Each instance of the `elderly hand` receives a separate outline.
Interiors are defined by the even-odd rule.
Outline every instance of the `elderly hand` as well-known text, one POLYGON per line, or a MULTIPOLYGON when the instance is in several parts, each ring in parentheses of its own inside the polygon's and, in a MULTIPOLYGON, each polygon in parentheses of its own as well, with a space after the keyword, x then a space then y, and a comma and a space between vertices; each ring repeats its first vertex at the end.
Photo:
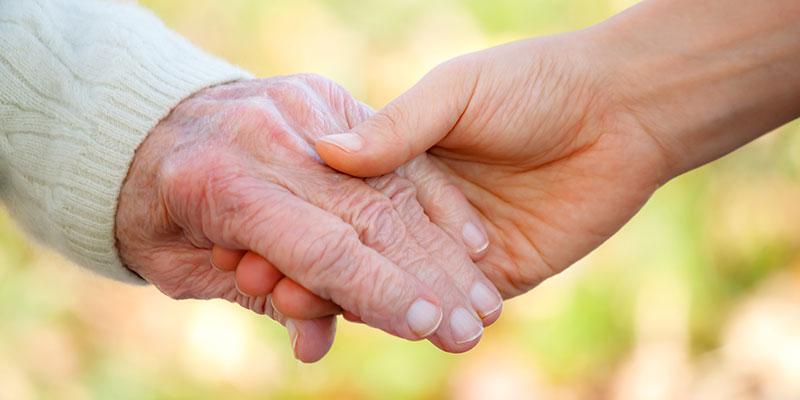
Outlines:
MULTIPOLYGON (((235 83, 207 89, 182 102, 150 134, 138 150, 120 197, 116 228, 120 254, 125 264, 172 298, 224 298, 260 313, 272 314, 271 303, 265 296, 253 297, 242 295, 235 286, 233 273, 211 267, 211 247, 251 250, 291 280, 359 317, 367 324, 411 340, 427 338, 447 351, 464 351, 476 345, 484 325, 492 322, 499 314, 501 300, 495 288, 472 262, 460 238, 465 223, 478 220, 459 193, 448 185, 438 185, 446 178, 421 157, 397 173, 366 181, 337 173, 320 162, 312 145, 317 137, 327 133, 346 131, 367 117, 369 111, 339 87, 319 77, 305 75, 235 83)), ((318 321, 294 321, 291 328, 306 331, 294 349, 299 359, 310 362, 325 354, 332 338, 334 318, 328 316, 318 321)), ((485 246, 471 246, 476 254, 485 246)))

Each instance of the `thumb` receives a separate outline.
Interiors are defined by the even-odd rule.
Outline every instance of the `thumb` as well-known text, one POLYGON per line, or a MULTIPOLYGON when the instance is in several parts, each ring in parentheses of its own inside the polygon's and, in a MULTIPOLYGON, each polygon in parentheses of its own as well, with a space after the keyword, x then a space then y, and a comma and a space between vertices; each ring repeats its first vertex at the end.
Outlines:
POLYGON ((336 331, 336 316, 329 316, 311 320, 300 320, 286 319, 286 326, 295 358, 304 363, 313 363, 322 359, 329 351, 333 343, 336 331))
POLYGON ((416 85, 368 119, 353 128, 350 132, 321 136, 316 143, 316 148, 322 159, 333 168, 351 175, 362 177, 383 175, 393 170, 442 141, 456 125, 469 104, 477 82, 476 69, 470 64, 457 59, 441 65, 430 72, 416 85))

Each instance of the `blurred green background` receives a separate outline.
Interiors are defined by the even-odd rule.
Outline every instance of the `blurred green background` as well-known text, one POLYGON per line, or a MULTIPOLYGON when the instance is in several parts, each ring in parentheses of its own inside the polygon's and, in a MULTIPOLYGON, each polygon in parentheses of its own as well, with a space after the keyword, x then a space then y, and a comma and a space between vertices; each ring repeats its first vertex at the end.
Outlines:
MULTIPOLYGON (((620 234, 573 267, 530 293, 507 303, 505 314, 485 335, 479 347, 464 355, 444 355, 425 342, 410 343, 340 320, 339 334, 331 354, 317 365, 303 365, 293 360, 285 331, 277 324, 221 301, 172 301, 151 288, 133 288, 94 278, 25 240, 6 215, 0 215, 0 399, 259 399, 263 398, 422 399, 703 399, 800 398, 800 126, 796 122, 724 159, 668 183, 620 234)), ((609 17, 634 3, 626 0, 383 0, 144 0, 167 24, 206 49, 263 76, 315 71, 339 82, 369 104, 378 108, 418 80, 428 69, 453 56, 511 40, 581 28, 609 17)))

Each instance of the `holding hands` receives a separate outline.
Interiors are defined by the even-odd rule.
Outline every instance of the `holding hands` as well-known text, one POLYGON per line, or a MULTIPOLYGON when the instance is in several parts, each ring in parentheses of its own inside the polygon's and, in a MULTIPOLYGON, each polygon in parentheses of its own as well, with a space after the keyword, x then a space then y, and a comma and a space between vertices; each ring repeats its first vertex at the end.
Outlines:
MULTIPOLYGON (((306 287, 312 294, 305 296, 319 303, 309 321, 290 321, 298 358, 310 362, 325 354, 333 337, 335 304, 372 326, 410 340, 427 338, 446 351, 464 351, 476 345, 484 326, 498 318, 501 300, 493 285, 474 265, 461 240, 462 226, 477 220, 463 196, 438 184, 445 179, 423 155, 394 173, 366 181, 336 172, 320 162, 313 148, 314 140, 327 132, 347 131, 369 115, 369 110, 336 85, 317 76, 300 76, 240 82, 207 89, 182 102, 148 137, 139 150, 121 194, 117 218, 118 247, 125 264, 173 298, 224 298, 287 323, 285 315, 275 313, 271 304, 305 294, 292 288, 306 287), (250 297, 237 290, 233 273, 212 267, 212 245, 230 249, 250 249, 259 256, 261 280, 243 289, 263 292, 250 297), (276 287, 275 302, 265 296, 276 287)), ((228 263, 217 249, 216 264, 228 263)))
POLYGON ((434 69, 409 91, 375 114, 339 87, 320 77, 300 76, 234 83, 206 90, 183 102, 153 131, 138 152, 119 204, 117 236, 125 263, 172 297, 225 298, 272 317, 288 326, 297 358, 311 362, 323 356, 332 342, 336 313, 410 340, 426 338, 445 351, 462 352, 476 345, 484 327, 498 319, 502 299, 522 294, 586 255, 623 226, 661 185, 677 175, 715 159, 800 115, 800 76, 779 79, 800 64, 796 4, 786 0, 771 8, 748 2, 737 2, 751 16, 752 24, 691 24, 696 15, 711 15, 713 21, 735 18, 739 9, 722 2, 649 1, 601 25, 565 35, 517 42, 456 58, 434 69), (770 47, 755 40, 769 35, 770 47))
POLYGON ((635 116, 620 102, 610 79, 611 72, 585 48, 591 43, 568 34, 562 37, 522 41, 453 59, 430 72, 420 83, 348 134, 323 137, 316 146, 325 161, 338 170, 361 177, 385 173, 430 148, 431 161, 460 189, 482 217, 491 241, 486 257, 477 263, 506 298, 521 294, 575 262, 610 236, 633 215, 664 179, 663 157, 657 144, 648 136, 635 116))

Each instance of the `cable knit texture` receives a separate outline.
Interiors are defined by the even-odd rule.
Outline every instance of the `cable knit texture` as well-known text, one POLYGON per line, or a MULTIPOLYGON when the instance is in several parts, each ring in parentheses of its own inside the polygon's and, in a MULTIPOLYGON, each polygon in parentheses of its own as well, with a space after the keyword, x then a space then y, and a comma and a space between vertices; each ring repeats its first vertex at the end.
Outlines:
POLYGON ((135 151, 148 132, 181 100, 204 87, 248 77, 247 73, 204 53, 167 28, 152 14, 135 5, 110 3, 93 0, 0 0, 0 194, 11 215, 36 239, 54 248, 75 262, 107 277, 142 284, 141 279, 121 264, 115 246, 114 223, 118 194, 135 151))

